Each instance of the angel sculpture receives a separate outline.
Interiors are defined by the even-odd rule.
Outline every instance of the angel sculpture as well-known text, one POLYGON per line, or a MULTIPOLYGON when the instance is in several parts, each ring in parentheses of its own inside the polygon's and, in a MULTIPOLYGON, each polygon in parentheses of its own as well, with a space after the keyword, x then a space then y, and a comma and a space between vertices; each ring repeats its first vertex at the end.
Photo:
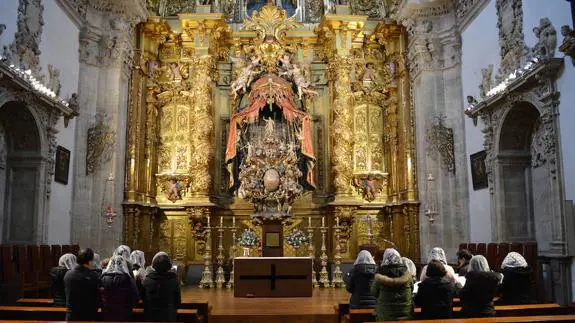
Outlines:
POLYGON ((367 200, 370 201, 374 199, 376 194, 375 181, 371 175, 370 174, 364 182, 364 195, 367 200))
POLYGON ((298 97, 301 101, 303 95, 305 94, 310 95, 318 95, 318 92, 315 91, 309 88, 311 86, 311 82, 308 81, 305 76, 305 72, 303 69, 296 65, 294 65, 292 70, 293 80, 298 90, 298 97))
POLYGON ((181 199, 181 186, 175 178, 173 178, 169 180, 168 186, 168 190, 167 195, 169 200, 173 202, 177 200, 181 199))
POLYGON ((242 71, 238 77, 231 85, 232 92, 234 96, 234 99, 237 99, 238 91, 242 90, 244 93, 254 79, 255 75, 259 73, 260 58, 255 55, 253 55, 248 65, 244 67, 242 71))
POLYGON ((279 59, 279 63, 281 63, 281 67, 282 71, 279 76, 285 76, 283 75, 290 77, 292 76, 293 69, 293 65, 291 62, 291 57, 289 53, 285 52, 279 59))

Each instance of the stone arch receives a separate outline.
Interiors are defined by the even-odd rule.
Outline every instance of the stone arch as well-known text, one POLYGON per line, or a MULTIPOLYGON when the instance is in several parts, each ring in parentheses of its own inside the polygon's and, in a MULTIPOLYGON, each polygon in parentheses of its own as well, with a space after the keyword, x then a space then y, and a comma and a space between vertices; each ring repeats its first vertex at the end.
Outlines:
POLYGON ((41 241, 41 226, 44 215, 43 195, 45 191, 44 182, 44 159, 45 147, 41 129, 32 109, 17 101, 5 101, 0 107, 0 123, 4 133, 5 167, 0 174, 0 189, 2 193, 0 207, 0 222, 2 226, 2 243, 35 243, 41 241))

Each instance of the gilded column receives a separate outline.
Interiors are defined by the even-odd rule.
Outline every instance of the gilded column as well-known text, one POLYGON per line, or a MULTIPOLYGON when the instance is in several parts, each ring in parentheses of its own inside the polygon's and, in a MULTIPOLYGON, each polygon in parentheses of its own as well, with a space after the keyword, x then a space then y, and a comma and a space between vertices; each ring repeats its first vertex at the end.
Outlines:
POLYGON ((351 196, 353 192, 352 186, 353 164, 353 110, 351 102, 351 58, 337 55, 330 60, 329 64, 330 74, 332 78, 333 86, 333 111, 330 135, 332 146, 331 160, 333 171, 333 187, 336 199, 351 196))
MULTIPOLYGON (((138 167, 137 144, 138 132, 139 129, 138 122, 127 122, 126 164, 125 187, 125 200, 128 202, 132 202, 137 200, 138 167)), ((141 105, 142 87, 142 71, 140 67, 141 56, 142 54, 140 50, 136 50, 134 53, 134 62, 136 62, 133 67, 130 79, 130 90, 128 108, 128 120, 138 120, 141 112, 142 104, 141 105)))
POLYGON ((157 100, 156 96, 157 92, 157 88, 147 88, 146 105, 146 121, 145 144, 146 149, 145 152, 145 177, 147 177, 145 194, 146 198, 145 203, 155 204, 156 191, 155 178, 155 166, 157 162, 156 158, 157 148, 157 131, 158 115, 157 100))
POLYGON ((193 100, 193 114, 194 120, 190 138, 192 150, 189 167, 190 181, 190 191, 193 198, 207 199, 210 193, 213 179, 211 169, 213 162, 213 153, 215 149, 214 140, 214 127, 212 91, 214 84, 216 73, 216 59, 211 55, 206 55, 194 58, 194 66, 192 86, 193 100))

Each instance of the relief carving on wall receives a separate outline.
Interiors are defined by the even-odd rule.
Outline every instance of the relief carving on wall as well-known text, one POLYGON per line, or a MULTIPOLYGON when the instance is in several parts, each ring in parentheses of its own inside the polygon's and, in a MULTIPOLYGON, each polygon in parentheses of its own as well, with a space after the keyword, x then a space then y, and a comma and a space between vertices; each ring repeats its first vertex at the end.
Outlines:
POLYGON ((496 77, 498 83, 515 70, 521 66, 521 60, 524 56, 525 51, 527 50, 524 42, 523 25, 523 15, 522 0, 497 0, 496 5, 498 20, 497 26, 499 30, 499 40, 501 63, 498 75, 496 77))
POLYGON ((382 0, 350 0, 349 3, 351 8, 352 14, 357 15, 365 15, 372 19, 380 19, 385 17, 387 13, 387 5, 386 1, 382 0))
POLYGON ((116 141, 116 134, 111 125, 110 122, 103 113, 98 113, 95 118, 95 122, 90 127, 87 132, 86 172, 86 176, 92 174, 102 165, 110 161, 113 155, 114 148, 116 141))
POLYGON ((445 126, 445 116, 440 115, 435 117, 436 121, 428 128, 427 133, 427 138, 428 142, 434 146, 441 157, 443 163, 449 172, 455 174, 456 169, 455 165, 454 144, 453 129, 445 126))
POLYGON ((39 65, 39 59, 41 52, 39 47, 44 24, 43 15, 44 7, 40 0, 19 0, 17 20, 17 31, 14 39, 10 46, 4 46, 2 55, 22 69, 26 70, 30 69, 36 78, 42 79, 41 68, 39 65))

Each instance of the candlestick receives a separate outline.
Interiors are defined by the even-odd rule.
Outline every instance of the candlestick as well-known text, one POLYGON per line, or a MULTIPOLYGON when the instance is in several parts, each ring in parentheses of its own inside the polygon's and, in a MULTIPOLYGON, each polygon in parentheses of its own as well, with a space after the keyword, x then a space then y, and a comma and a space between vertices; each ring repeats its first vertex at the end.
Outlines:
MULTIPOLYGON (((340 233, 340 229, 339 224, 335 227, 335 244, 334 261, 335 267, 333 275, 332 283, 332 287, 344 287, 345 285, 343 278, 343 273, 340 266, 341 262, 341 258, 340 233)), ((336 217, 336 223, 340 222, 339 221, 338 217, 336 217)))
POLYGON ((309 222, 308 231, 308 249, 309 255, 312 259, 312 284, 314 288, 319 287, 319 284, 318 284, 316 272, 314 268, 315 258, 315 252, 313 242, 313 229, 311 225, 311 217, 308 217, 308 224, 309 222))
POLYGON ((210 215, 206 215, 207 221, 207 225, 205 228, 206 234, 206 238, 204 258, 204 270, 202 273, 202 278, 199 285, 200 288, 205 288, 203 287, 212 288, 214 285, 214 281, 213 283, 211 268, 210 270, 212 257, 211 254, 211 245, 212 241, 211 238, 210 215))
MULTIPOLYGON (((236 230, 235 221, 235 217, 236 216, 232 217, 232 225, 231 229, 232 235, 232 243, 230 248, 229 249, 229 258, 232 263, 236 255, 236 230)), ((227 288, 230 289, 234 287, 234 270, 232 265, 232 270, 231 270, 229 279, 226 285, 227 288)))
POLYGON ((220 225, 218 228, 219 237, 217 238, 219 239, 218 246, 218 254, 216 258, 217 260, 218 267, 216 273, 216 287, 220 289, 221 288, 223 287, 225 283, 225 279, 223 267, 224 258, 223 251, 224 251, 223 244, 223 231, 224 233, 223 224, 223 218, 224 217, 220 216, 220 225))
POLYGON ((325 227, 325 217, 322 217, 322 227, 325 227))
MULTIPOLYGON (((321 263, 320 280, 319 279, 320 286, 325 287, 330 287, 330 282, 328 276, 327 267, 328 261, 328 257, 326 253, 327 250, 326 245, 326 235, 327 229, 326 227, 322 225, 320 229, 322 236, 321 254, 320 259, 321 263)), ((322 222, 324 222, 323 219, 322 217, 322 222)))

